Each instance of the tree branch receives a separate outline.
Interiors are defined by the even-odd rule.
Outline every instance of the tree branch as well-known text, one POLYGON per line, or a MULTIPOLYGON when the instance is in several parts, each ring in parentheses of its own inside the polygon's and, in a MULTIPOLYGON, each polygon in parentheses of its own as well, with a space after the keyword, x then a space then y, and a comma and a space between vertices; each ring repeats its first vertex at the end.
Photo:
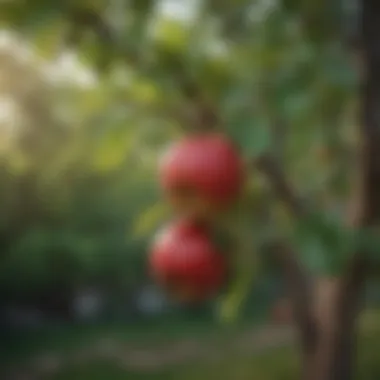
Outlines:
POLYGON ((279 164, 275 158, 269 155, 263 155, 255 160, 255 165, 265 176, 272 187, 274 191, 278 197, 290 210, 295 216, 300 217, 304 216, 307 211, 303 203, 294 190, 285 175, 282 169, 279 164))
MULTIPOLYGON (((218 115, 209 99, 206 98, 201 88, 189 74, 185 66, 185 62, 179 57, 175 57, 172 62, 173 66, 172 75, 180 91, 186 100, 186 109, 174 113, 181 119, 185 128, 191 131, 209 131, 217 129, 220 125, 220 121, 218 115)), ((116 40, 112 29, 106 22, 101 15, 90 9, 79 9, 71 10, 71 19, 73 27, 69 34, 67 43, 74 44, 79 42, 82 35, 80 28, 78 30, 78 25, 82 27, 93 31, 98 37, 102 44, 109 45, 114 45, 116 40)), ((146 67, 138 53, 126 50, 122 53, 127 62, 135 66, 146 67)))
MULTIPOLYGON (((295 319, 300 330, 301 338, 301 342, 305 353, 309 354, 314 347, 316 336, 316 330, 312 307, 312 287, 311 278, 304 268, 301 267, 296 253, 285 241, 278 241, 275 246, 277 253, 277 257, 283 269, 285 280, 293 305, 295 319)), ((256 167, 264 174, 274 190, 277 196, 288 206, 290 210, 296 217, 301 218, 308 213, 306 209, 284 174, 282 169, 277 161, 272 156, 264 155, 255 161, 256 167)))

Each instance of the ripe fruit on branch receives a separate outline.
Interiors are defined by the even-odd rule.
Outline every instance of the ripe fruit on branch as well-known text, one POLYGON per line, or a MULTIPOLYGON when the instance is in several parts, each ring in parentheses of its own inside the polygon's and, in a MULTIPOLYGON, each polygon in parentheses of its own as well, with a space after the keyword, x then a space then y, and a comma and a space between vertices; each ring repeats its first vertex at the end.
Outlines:
POLYGON ((204 227, 196 225, 188 221, 179 221, 170 225, 160 233, 154 241, 152 246, 150 258, 150 267, 152 274, 159 284, 165 288, 173 297, 181 301, 190 302, 204 301, 216 294, 223 284, 226 277, 227 266, 224 256, 218 252, 217 248, 212 243, 208 230, 204 227))
POLYGON ((164 191, 175 208, 183 214, 193 217, 203 218, 212 215, 228 206, 237 199, 242 189, 244 177, 243 164, 239 153, 231 141, 225 135, 214 133, 206 133, 189 136, 173 144, 164 155, 160 168, 160 180, 164 191))

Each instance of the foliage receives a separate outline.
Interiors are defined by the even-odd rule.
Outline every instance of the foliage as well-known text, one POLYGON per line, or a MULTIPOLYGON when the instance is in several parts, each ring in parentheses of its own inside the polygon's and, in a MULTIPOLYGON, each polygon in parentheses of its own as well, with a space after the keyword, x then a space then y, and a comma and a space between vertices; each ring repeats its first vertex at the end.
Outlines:
MULTIPOLYGON (((45 286, 60 277, 72 285, 97 281, 102 278, 125 285, 141 281, 143 255, 148 236, 167 215, 156 187, 155 169, 157 158, 163 148, 187 128, 201 126, 210 112, 218 115, 220 127, 236 140, 248 162, 262 152, 273 151, 284 163, 296 185, 315 200, 316 220, 302 224, 302 232, 266 188, 266 183, 252 169, 246 196, 243 200, 244 209, 253 211, 244 219, 244 234, 239 239, 258 253, 273 236, 286 235, 304 247, 305 262, 315 271, 339 271, 347 256, 345 247, 340 246, 348 231, 342 231, 342 209, 346 202, 353 168, 355 141, 353 111, 357 103, 354 94, 355 76, 348 54, 340 42, 351 14, 343 1, 315 4, 301 0, 240 0, 238 6, 230 0, 169 2, 141 1, 62 1, 58 4, 43 0, 29 2, 14 1, 1 4, 0 21, 3 28, 16 30, 20 41, 9 43, 5 31, 1 36, 0 63, 2 96, 12 99, 21 116, 14 133, 7 132, 8 143, 1 147, 0 224, 1 258, 0 281, 3 286, 20 288, 45 286), (32 58, 24 59, 29 47, 32 58), (326 236, 325 230, 332 230, 332 236, 326 236)), ((257 265, 251 265, 250 276, 257 272, 257 265)), ((240 295, 232 296, 236 303, 240 303, 240 295)))

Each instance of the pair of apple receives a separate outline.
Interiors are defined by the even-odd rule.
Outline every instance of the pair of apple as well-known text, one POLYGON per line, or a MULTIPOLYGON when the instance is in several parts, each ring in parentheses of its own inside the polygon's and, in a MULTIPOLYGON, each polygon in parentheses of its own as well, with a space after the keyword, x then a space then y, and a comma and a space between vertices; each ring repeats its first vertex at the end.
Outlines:
POLYGON ((161 231, 154 240, 150 255, 150 269, 155 279, 175 298, 185 302, 202 301, 208 299, 217 293, 223 285, 228 273, 228 267, 225 257, 214 244, 211 232, 212 225, 216 218, 234 203, 239 196, 244 182, 244 167, 240 154, 232 142, 225 135, 212 133, 188 136, 170 146, 162 159, 159 171, 159 175, 161 186, 165 195, 176 212, 179 218, 161 231))

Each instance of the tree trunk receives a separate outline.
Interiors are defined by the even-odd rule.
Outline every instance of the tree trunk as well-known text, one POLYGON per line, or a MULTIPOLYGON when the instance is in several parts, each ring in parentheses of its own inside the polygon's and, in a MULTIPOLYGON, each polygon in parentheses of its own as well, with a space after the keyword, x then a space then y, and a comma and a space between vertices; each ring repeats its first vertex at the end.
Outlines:
POLYGON ((302 378, 304 380, 352 380, 354 371, 353 370, 356 348, 357 326, 361 288, 357 286, 353 292, 348 293, 348 288, 342 279, 330 279, 321 279, 316 286, 314 315, 315 319, 316 337, 314 347, 309 353, 304 355, 304 364, 302 378))
MULTIPOLYGON (((354 366, 356 350, 357 325, 360 302, 368 266, 365 252, 357 251, 350 263, 346 272, 340 279, 320 281, 316 286, 315 295, 314 321, 316 336, 313 349, 305 356, 303 380, 352 380, 354 375, 354 366)), ((365 228, 378 225, 380 220, 380 163, 378 151, 380 143, 380 0, 361 0, 362 53, 363 67, 361 93, 361 117, 360 130, 361 134, 359 164, 360 169, 358 185, 360 189, 354 202, 356 203, 354 210, 355 215, 351 215, 349 223, 353 228, 365 228)))
POLYGON ((352 380, 354 373, 354 358, 355 350, 356 330, 353 325, 349 326, 347 324, 343 335, 339 332, 340 328, 330 329, 321 329, 319 333, 318 342, 313 355, 304 358, 305 361, 302 380, 352 380))
MULTIPOLYGON (((310 284, 305 268, 301 268, 295 252, 284 242, 277 243, 278 258, 283 271, 293 305, 294 316, 300 337, 302 367, 301 380, 352 380, 354 375, 354 359, 356 351, 357 325, 360 303, 366 276, 370 267, 367 252, 357 250, 349 261, 345 272, 340 278, 319 280, 316 284, 310 284)), ((353 208, 347 224, 355 230, 360 230, 378 226, 380 221, 380 156, 378 152, 380 145, 380 0, 361 0, 361 21, 360 56, 362 61, 361 70, 361 105, 360 138, 358 138, 359 158, 357 187, 358 192, 353 199, 353 208)), ((279 164, 275 160, 264 157, 255 164, 268 178, 279 198, 285 202, 296 217, 303 217, 308 211, 290 185, 279 164)))

